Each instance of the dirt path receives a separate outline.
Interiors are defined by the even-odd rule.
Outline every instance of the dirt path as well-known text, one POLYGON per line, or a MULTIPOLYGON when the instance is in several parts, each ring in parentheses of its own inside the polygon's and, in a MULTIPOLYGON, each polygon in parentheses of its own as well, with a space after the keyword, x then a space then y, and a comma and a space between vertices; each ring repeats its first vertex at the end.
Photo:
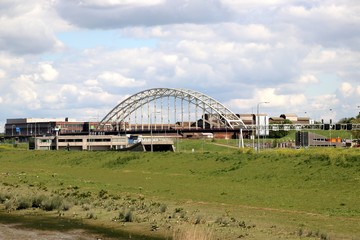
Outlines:
POLYGON ((19 225, 15 224, 0 224, 0 239, 5 240, 15 240, 19 239, 26 240, 35 240, 33 239, 42 240, 75 240, 73 239, 82 240, 99 240, 104 238, 87 233, 82 230, 75 230, 66 232, 54 231, 46 231, 34 229, 29 229, 19 228, 19 225))

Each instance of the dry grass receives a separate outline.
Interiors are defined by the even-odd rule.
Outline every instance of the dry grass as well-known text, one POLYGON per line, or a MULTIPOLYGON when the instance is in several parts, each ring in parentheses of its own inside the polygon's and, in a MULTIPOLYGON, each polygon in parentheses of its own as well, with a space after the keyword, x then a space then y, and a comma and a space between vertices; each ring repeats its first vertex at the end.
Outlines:
POLYGON ((205 229, 201 227, 197 226, 189 226, 191 227, 178 229, 177 230, 173 232, 173 240, 209 240, 213 239, 212 231, 209 229, 205 229))

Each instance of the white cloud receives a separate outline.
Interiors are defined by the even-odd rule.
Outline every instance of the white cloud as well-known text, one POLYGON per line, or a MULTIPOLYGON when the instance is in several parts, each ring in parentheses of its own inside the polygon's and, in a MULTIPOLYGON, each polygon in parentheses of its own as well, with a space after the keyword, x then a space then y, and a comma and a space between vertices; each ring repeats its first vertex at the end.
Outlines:
POLYGON ((352 95, 354 91, 355 90, 351 84, 347 82, 343 82, 341 85, 341 86, 340 90, 342 94, 346 97, 348 97, 352 95))
POLYGON ((44 0, 30 1, 25 2, 16 0, 14 1, 9 1, 5 0, 5 2, 0 3, 0 30, 0 50, 18 54, 35 54, 51 50, 63 48, 63 44, 57 39, 54 33, 55 28, 65 29, 67 28, 59 26, 66 26, 56 15, 52 7, 50 2, 44 0))
POLYGON ((255 90, 255 91, 251 97, 247 99, 233 99, 226 103, 225 105, 233 109, 237 109, 237 111, 247 111, 248 114, 250 110, 255 111, 258 104, 264 102, 270 102, 267 104, 261 105, 261 108, 265 107, 268 108, 277 109, 278 112, 292 112, 296 110, 296 109, 300 109, 302 105, 308 104, 305 94, 277 94, 276 88, 266 88, 264 89, 255 90))
POLYGON ((103 83, 103 84, 108 86, 123 87, 130 87, 141 86, 145 85, 145 82, 143 81, 138 81, 132 78, 128 78, 118 73, 114 72, 103 72, 97 77, 98 81, 103 83))
POLYGON ((4 69, 12 68, 16 68, 17 66, 21 66, 25 63, 24 58, 15 56, 6 53, 2 53, 0 50, 0 66, 4 69))
POLYGON ((356 89, 357 95, 359 95, 360 97, 360 87, 359 85, 356 89))
POLYGON ((41 104, 39 101, 38 96, 36 89, 36 85, 34 84, 36 76, 32 75, 22 75, 15 79, 12 85, 11 86, 13 95, 12 99, 13 97, 14 106, 17 106, 18 108, 22 108, 26 107, 31 110, 35 110, 40 108, 41 104))
POLYGON ((99 84, 98 80, 94 79, 88 79, 90 80, 86 80, 84 83, 85 86, 91 87, 95 87, 99 85, 99 84))
POLYGON ((293 107, 306 103, 306 97, 302 94, 287 95, 283 94, 282 95, 276 94, 276 89, 274 88, 265 88, 267 89, 262 89, 258 90, 254 97, 260 101, 258 102, 270 102, 270 104, 268 105, 286 108, 290 105, 293 107))
POLYGON ((136 7, 143 6, 151 6, 161 4, 165 2, 165 0, 84 0, 80 2, 79 1, 79 5, 88 6, 92 6, 109 7, 125 5, 125 6, 129 7, 138 6, 136 7))
POLYGON ((41 77, 46 81, 53 81, 57 78, 59 74, 57 70, 53 68, 53 66, 51 64, 47 63, 41 63, 39 66, 41 73, 41 77))
POLYGON ((219 1, 225 5, 226 5, 232 9, 235 9, 239 11, 245 11, 245 10, 257 8, 262 7, 269 7, 282 4, 291 2, 293 0, 269 0, 265 1, 259 0, 246 1, 232 0, 221 0, 219 1))
POLYGON ((324 111, 328 111, 329 109, 333 109, 338 103, 339 101, 336 95, 334 94, 325 94, 323 95, 315 96, 311 98, 311 109, 324 111))
POLYGON ((1 79, 5 78, 6 74, 6 72, 4 70, 0 69, 0 79, 1 79))
POLYGON ((314 84, 319 83, 319 79, 317 79, 314 75, 308 74, 306 75, 302 75, 297 81, 298 83, 303 84, 314 84))
POLYGON ((67 84, 63 85, 60 89, 60 91, 59 91, 61 96, 77 96, 78 90, 78 89, 75 85, 71 84, 67 84))

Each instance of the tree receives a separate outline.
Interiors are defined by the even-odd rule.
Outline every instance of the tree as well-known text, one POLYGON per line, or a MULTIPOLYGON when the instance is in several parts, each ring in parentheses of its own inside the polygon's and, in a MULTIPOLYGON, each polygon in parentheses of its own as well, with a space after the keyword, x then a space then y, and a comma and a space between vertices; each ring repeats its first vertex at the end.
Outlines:
MULTIPOLYGON (((351 132, 354 139, 357 139, 358 143, 360 143, 360 131, 358 130, 352 130, 351 132)), ((356 117, 356 118, 351 121, 352 124, 360 124, 360 112, 356 117)))
MULTIPOLYGON (((281 130, 277 131, 270 131, 269 134, 269 138, 281 138, 287 136, 289 133, 289 131, 281 130)), ((279 124, 292 124, 292 122, 290 120, 286 119, 279 124)), ((270 124, 274 124, 276 123, 272 123, 270 124)), ((277 122, 276 124, 278 124, 277 122)))
POLYGON ((344 124, 351 123, 355 118, 354 117, 348 118, 345 117, 345 118, 340 119, 338 122, 338 124, 344 124))

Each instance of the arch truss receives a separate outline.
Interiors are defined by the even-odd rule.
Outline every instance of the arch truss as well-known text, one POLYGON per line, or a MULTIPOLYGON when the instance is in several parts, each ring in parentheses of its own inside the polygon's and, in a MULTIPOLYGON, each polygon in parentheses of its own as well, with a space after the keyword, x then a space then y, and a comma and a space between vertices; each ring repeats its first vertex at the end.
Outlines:
POLYGON ((214 99, 202 93, 193 90, 185 89, 161 88, 155 88, 142 91, 127 98, 116 106, 103 118, 99 124, 100 128, 107 124, 114 123, 122 123, 127 122, 131 115, 134 114, 136 121, 140 121, 144 118, 148 119, 148 124, 158 122, 160 117, 163 125, 163 117, 166 116, 173 116, 172 120, 191 125, 190 124, 190 115, 197 119, 198 115, 202 117, 201 121, 196 120, 196 127, 204 127, 207 122, 209 126, 210 118, 212 122, 216 121, 223 127, 227 127, 232 129, 237 128, 246 128, 246 126, 240 118, 230 110, 222 104, 214 99), (188 118, 184 117, 184 111, 187 112, 188 118), (152 122, 151 118, 155 118, 154 122, 152 122), (160 116, 157 121, 156 116, 160 116), (204 116, 207 116, 206 121, 204 116), (193 109, 189 110, 191 106, 193 109), (171 97, 172 101, 169 100, 171 97))

